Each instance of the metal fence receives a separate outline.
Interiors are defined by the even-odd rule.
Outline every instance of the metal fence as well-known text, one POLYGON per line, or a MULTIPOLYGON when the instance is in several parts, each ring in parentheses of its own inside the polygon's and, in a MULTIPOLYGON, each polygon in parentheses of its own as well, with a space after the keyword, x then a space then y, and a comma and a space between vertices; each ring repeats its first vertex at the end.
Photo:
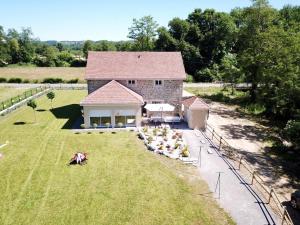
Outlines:
POLYGON ((216 145, 219 151, 223 151, 224 155, 228 158, 231 159, 236 166, 239 171, 243 170, 248 174, 251 181, 251 185, 255 186, 256 189, 261 193, 265 200, 265 203, 270 205, 281 218, 281 225, 294 225, 294 224, 285 206, 283 206, 279 197, 274 188, 270 187, 259 174, 259 172, 254 169, 244 158, 244 157, 239 154, 221 135, 217 134, 214 128, 208 124, 207 124, 205 132, 208 138, 212 140, 216 145))
POLYGON ((47 89, 47 87, 45 86, 40 86, 42 87, 33 88, 24 92, 21 94, 13 97, 4 101, 0 102, 0 111, 4 110, 32 96, 47 89))

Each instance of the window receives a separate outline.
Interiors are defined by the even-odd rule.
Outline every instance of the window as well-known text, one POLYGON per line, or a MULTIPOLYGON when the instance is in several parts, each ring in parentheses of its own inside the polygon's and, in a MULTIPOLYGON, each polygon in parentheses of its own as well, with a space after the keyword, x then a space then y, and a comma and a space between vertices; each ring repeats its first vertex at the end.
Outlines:
POLYGON ((123 127, 126 123, 126 117, 124 116, 115 116, 115 123, 117 127, 123 127))
POLYGON ((98 127, 100 124, 100 117, 90 117, 90 126, 93 127, 94 127, 94 125, 95 123, 98 127))
POLYGON ((103 127, 111 126, 111 117, 101 117, 100 120, 101 118, 100 122, 101 120, 100 126, 103 127))
POLYGON ((104 127, 111 126, 111 117, 90 117, 90 126, 93 127, 96 125, 98 125, 95 127, 104 127))
POLYGON ((126 116, 126 125, 129 126, 135 126, 136 119, 135 116, 126 116))
POLYGON ((155 80, 155 86, 162 86, 162 80, 155 80))
POLYGON ((116 116, 115 118, 115 122, 117 127, 130 126, 135 126, 136 118, 135 116, 116 116))
POLYGON ((162 104, 164 102, 161 100, 154 100, 153 99, 152 104, 162 104))
POLYGON ((135 80, 128 80, 128 84, 131 85, 135 85, 136 81, 135 83, 135 80))

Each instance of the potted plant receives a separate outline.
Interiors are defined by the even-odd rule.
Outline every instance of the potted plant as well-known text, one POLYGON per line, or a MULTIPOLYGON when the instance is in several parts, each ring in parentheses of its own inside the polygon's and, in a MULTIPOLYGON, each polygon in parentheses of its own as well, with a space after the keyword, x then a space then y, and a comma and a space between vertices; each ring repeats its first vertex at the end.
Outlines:
POLYGON ((182 151, 182 156, 184 157, 188 157, 189 156, 189 152, 187 146, 185 146, 182 151))
POLYGON ((152 135, 151 137, 150 135, 147 139, 147 140, 149 144, 152 143, 153 139, 152 135))
POLYGON ((94 129, 98 127, 98 124, 97 123, 93 123, 92 125, 94 129))
POLYGON ((84 129, 85 128, 85 124, 81 124, 80 127, 82 129, 84 129))
POLYGON ((106 128, 109 128, 111 124, 108 122, 106 123, 105 124, 106 128))
POLYGON ((175 149, 179 148, 180 145, 177 141, 174 146, 175 149))
POLYGON ((120 123, 117 123, 118 128, 119 127, 123 127, 124 126, 122 122, 118 122, 120 123))
POLYGON ((168 132, 167 128, 165 128, 167 127, 163 128, 162 132, 162 136, 165 136, 163 137, 167 136, 168 132))
POLYGON ((146 133, 148 132, 148 126, 144 126, 146 127, 143 127, 143 132, 146 133))
POLYGON ((153 131, 153 135, 156 136, 157 136, 157 128, 154 128, 153 131))

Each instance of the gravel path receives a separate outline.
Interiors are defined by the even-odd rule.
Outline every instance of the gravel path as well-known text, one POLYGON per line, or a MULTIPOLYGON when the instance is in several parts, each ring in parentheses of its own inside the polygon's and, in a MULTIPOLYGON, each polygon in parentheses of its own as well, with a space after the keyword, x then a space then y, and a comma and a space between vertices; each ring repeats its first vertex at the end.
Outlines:
POLYGON ((233 168, 226 158, 219 154, 219 152, 215 149, 213 145, 203 134, 199 133, 195 134, 193 130, 183 129, 184 137, 188 144, 191 153, 191 157, 198 158, 200 146, 201 146, 201 167, 198 165, 200 175, 208 183, 211 193, 200 193, 199 194, 209 198, 210 194, 213 193, 213 197, 216 198, 219 203, 232 217, 238 225, 255 225, 276 224, 280 224, 279 219, 267 204, 266 205, 256 192, 252 188, 249 180, 246 180, 241 177, 238 171, 233 168), (221 182, 220 200, 219 198, 218 187, 216 193, 215 191, 218 178, 218 172, 221 172, 221 182), (210 148, 211 153, 207 152, 210 148))

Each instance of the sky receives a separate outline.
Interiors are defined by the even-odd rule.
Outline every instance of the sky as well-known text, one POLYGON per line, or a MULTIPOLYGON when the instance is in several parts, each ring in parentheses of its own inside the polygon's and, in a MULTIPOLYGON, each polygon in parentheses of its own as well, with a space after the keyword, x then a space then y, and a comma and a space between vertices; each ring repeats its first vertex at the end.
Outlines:
MULTIPOLYGON (((251 0, 104 0, 7 0, 0 0, 1 9, 0 18, 0 24, 6 30, 9 28, 14 28, 20 31, 21 27, 31 27, 35 37, 41 40, 56 40, 60 41, 67 40, 111 40, 115 41, 127 39, 128 29, 131 26, 133 18, 140 18, 147 15, 153 16, 160 26, 167 26, 169 21, 174 17, 178 17, 184 19, 196 8, 206 9, 207 8, 212 8, 218 11, 223 11, 227 12, 236 7, 243 7, 251 5, 251 0)), ((300 0, 269 0, 269 3, 274 7, 279 9, 288 4, 295 5, 300 5, 300 0)))

